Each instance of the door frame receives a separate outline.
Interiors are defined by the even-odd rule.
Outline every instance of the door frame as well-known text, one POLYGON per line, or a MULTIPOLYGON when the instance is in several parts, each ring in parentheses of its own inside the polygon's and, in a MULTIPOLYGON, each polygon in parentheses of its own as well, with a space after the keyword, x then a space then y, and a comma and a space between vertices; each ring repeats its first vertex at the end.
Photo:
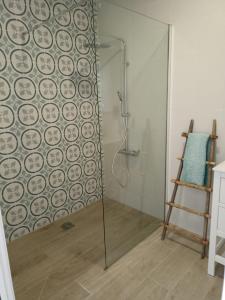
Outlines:
POLYGON ((12 279, 8 254, 7 246, 5 236, 4 227, 2 218, 1 209, 0 210, 0 294, 1 300, 15 300, 15 296, 14 292, 12 279))

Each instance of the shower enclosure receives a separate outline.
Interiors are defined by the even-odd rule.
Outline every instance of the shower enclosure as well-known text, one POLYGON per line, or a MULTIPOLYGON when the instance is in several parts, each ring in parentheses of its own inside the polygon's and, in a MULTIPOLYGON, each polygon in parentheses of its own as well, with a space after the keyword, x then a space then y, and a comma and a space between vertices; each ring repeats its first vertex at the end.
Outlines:
MULTIPOLYGON (((98 264, 105 263, 106 268, 156 230, 164 218, 166 159, 168 47, 169 26, 126 8, 116 5, 113 1, 69 0, 64 3, 47 0, 0 1, 1 16, 0 21, 0 184, 0 204, 15 286, 22 298, 34 273, 47 290, 47 281, 56 274, 69 279, 68 285, 72 283, 71 276, 75 279, 98 264)), ((29 293, 40 292, 36 285, 29 287, 29 293)))
POLYGON ((97 17, 98 33, 96 41, 96 48, 98 60, 99 98, 101 113, 103 168, 103 177, 104 191, 103 196, 106 256, 106 267, 110 266, 117 259, 158 228, 164 217, 166 154, 167 97, 168 55, 168 44, 169 26, 142 15, 114 4, 109 1, 100 1, 97 17))

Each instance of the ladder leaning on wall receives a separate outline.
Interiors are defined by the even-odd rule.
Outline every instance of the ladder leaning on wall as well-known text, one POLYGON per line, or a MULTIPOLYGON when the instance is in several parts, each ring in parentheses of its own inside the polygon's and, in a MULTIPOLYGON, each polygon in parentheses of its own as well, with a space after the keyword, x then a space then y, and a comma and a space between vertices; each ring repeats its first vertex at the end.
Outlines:
POLYGON ((161 239, 164 240, 166 235, 167 231, 172 231, 177 234, 193 240, 202 244, 202 250, 201 257, 204 258, 206 254, 206 248, 209 242, 207 238, 208 226, 208 221, 210 217, 209 211, 210 207, 210 202, 212 190, 212 169, 215 164, 215 157, 216 139, 218 138, 216 134, 216 120, 213 120, 212 132, 210 136, 210 146, 208 158, 209 159, 206 163, 207 167, 207 185, 198 185, 182 181, 181 180, 181 176, 183 168, 183 163, 185 151, 189 134, 193 132, 194 120, 191 120, 189 127, 188 133, 182 133, 182 137, 185 137, 186 139, 182 155, 179 159, 180 163, 176 179, 173 179, 174 187, 170 202, 165 202, 169 207, 165 221, 163 225, 163 230, 161 239), (175 225, 170 223, 170 219, 172 212, 172 208, 180 209, 184 211, 204 218, 203 231, 203 235, 201 236, 194 233, 181 228, 175 225), (175 202, 177 192, 179 186, 195 189, 202 191, 206 193, 206 198, 205 211, 201 212, 191 208, 183 206, 175 202))

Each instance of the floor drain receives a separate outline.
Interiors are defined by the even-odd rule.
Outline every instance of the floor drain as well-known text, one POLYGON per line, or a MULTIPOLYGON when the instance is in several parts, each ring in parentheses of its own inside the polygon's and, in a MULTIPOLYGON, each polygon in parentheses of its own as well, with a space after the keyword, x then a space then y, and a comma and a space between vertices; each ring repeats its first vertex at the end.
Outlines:
POLYGON ((63 230, 68 230, 74 227, 75 225, 71 222, 66 222, 62 224, 61 227, 63 230))

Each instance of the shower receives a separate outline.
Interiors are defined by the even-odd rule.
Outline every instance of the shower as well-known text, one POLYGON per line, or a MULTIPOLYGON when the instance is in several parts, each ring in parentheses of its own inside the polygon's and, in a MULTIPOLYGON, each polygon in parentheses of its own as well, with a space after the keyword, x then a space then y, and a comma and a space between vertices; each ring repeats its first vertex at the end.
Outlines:
MULTIPOLYGON (((123 67, 122 91, 123 92, 117 91, 117 95, 120 102, 120 113, 122 121, 123 127, 121 138, 121 142, 119 146, 115 152, 112 163, 111 170, 113 176, 116 180, 120 186, 124 188, 128 184, 129 172, 128 160, 126 159, 125 167, 120 166, 126 175, 126 180, 123 184, 121 180, 116 174, 115 170, 115 166, 116 160, 119 154, 127 156, 138 156, 140 151, 134 150, 129 150, 128 133, 128 121, 129 115, 128 110, 127 87, 127 68, 129 65, 128 61, 127 63, 126 42, 122 39, 114 36, 110 37, 120 42, 120 51, 122 51, 123 61, 122 63, 123 67)), ((83 46, 85 48, 95 48, 97 52, 100 49, 108 49, 112 47, 112 44, 104 42, 99 43, 84 43, 83 46)), ((66 12, 70 11, 76 8, 78 4, 73 4, 71 7, 64 10, 54 16, 59 17, 63 16, 66 12)), ((49 22, 50 20, 42 22, 42 24, 37 24, 32 27, 31 31, 36 30, 44 24, 49 22)), ((102 4, 100 0, 97 4, 97 9, 101 9, 102 4)), ((27 35, 24 32, 23 35, 27 35)))
MULTIPOLYGON (((109 42, 105 42, 85 44, 85 48, 86 47, 96 48, 98 56, 99 56, 98 50, 103 49, 108 49, 113 47, 113 42, 116 41, 120 43, 120 48, 113 56, 113 57, 122 52, 122 80, 121 91, 117 90, 117 96, 120 103, 120 115, 122 122, 123 129, 121 131, 121 140, 113 156, 111 168, 111 172, 113 176, 119 185, 124 188, 128 185, 129 171, 128 161, 126 158, 124 166, 120 164, 120 168, 125 175, 125 182, 122 182, 122 180, 116 173, 116 162, 118 155, 133 156, 138 156, 140 151, 132 150, 129 149, 128 133, 128 124, 129 114, 128 110, 127 87, 127 69, 129 65, 127 61, 127 51, 126 42, 122 39, 117 37, 107 36, 109 38, 114 39, 109 42)), ((100 35, 100 40, 102 37, 100 35)), ((108 61, 112 60, 110 58, 108 61)), ((104 98, 103 101, 104 103, 104 98)))
MULTIPOLYGON (((166 137, 167 40, 162 38, 167 32, 167 26, 140 14, 113 4, 111 0, 94 1, 82 0, 54 1, 46 0, 12 1, 1 1, 2 15, 0 22, 0 156, 0 203, 15 283, 17 298, 54 299, 58 296, 63 299, 79 291, 87 275, 91 275, 93 282, 101 269, 109 266, 160 226, 164 210, 165 155, 166 137), (54 283, 54 274, 58 274, 62 285, 54 283), (75 286, 71 282, 71 278, 78 282, 75 286), (49 289, 53 282, 55 288, 49 289)), ((84 297, 88 296, 84 289, 84 297)))

